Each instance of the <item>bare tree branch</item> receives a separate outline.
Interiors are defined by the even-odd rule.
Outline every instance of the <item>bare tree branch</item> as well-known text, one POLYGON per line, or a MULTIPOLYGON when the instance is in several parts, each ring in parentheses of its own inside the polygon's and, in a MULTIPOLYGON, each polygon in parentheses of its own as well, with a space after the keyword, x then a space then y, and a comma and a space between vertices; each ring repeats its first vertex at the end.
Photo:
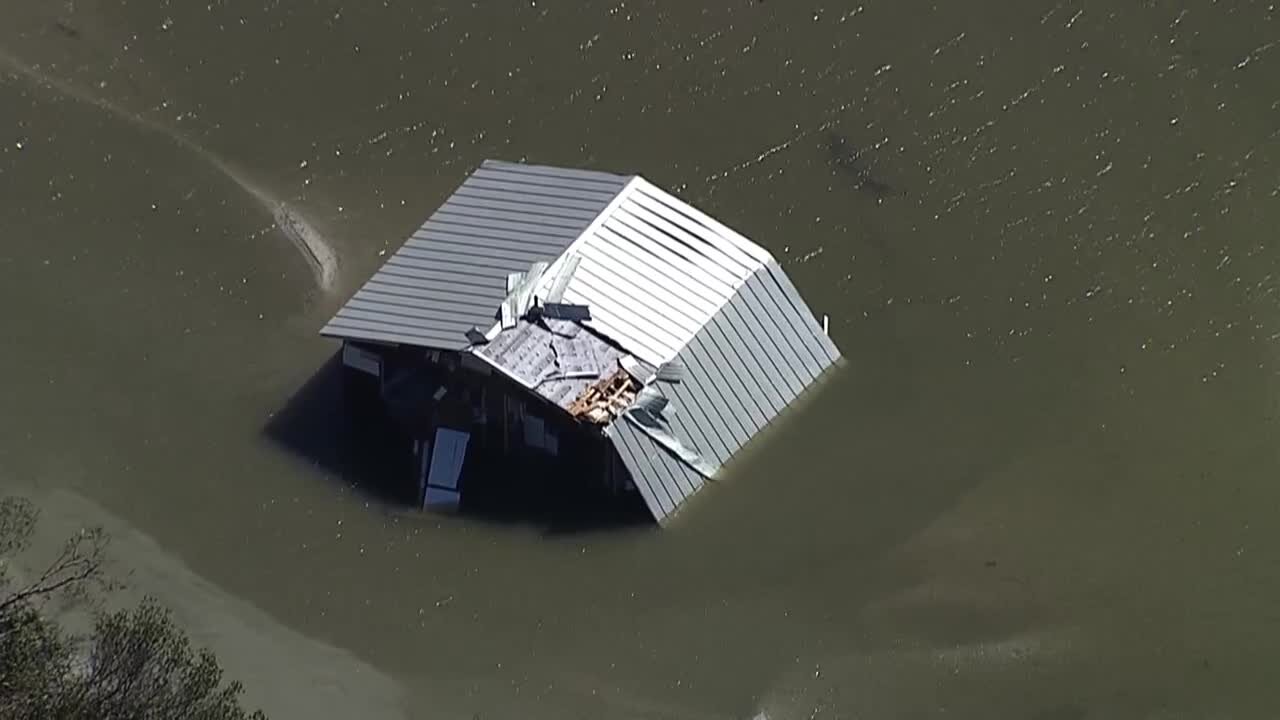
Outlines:
POLYGON ((70 589, 87 591, 86 585, 100 584, 102 568, 108 543, 106 535, 99 529, 83 530, 67 542, 60 553, 36 580, 0 601, 0 614, 20 603, 42 603, 61 591, 70 589))
POLYGON ((113 588, 103 572, 108 537, 99 529, 83 530, 73 536, 37 578, 13 591, 6 564, 13 555, 28 547, 38 514, 28 501, 0 497, 0 718, 7 720, 100 720, 104 718, 147 718, 153 720, 265 720, 261 712, 249 713, 239 706, 240 684, 222 682, 222 671, 213 655, 206 650, 194 652, 185 633, 175 625, 168 611, 149 598, 131 611, 97 612, 93 630, 84 638, 71 637, 43 611, 47 602, 57 596, 92 600, 91 591, 113 588))

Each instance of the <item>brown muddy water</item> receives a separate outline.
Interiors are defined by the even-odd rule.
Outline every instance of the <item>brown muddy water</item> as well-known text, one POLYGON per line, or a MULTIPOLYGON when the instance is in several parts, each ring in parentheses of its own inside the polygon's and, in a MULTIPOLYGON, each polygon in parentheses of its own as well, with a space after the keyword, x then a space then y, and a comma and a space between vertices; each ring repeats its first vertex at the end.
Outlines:
MULTIPOLYGON (((83 522, 107 524, 134 593, 159 594, 276 718, 1271 718, 1280 714, 1280 530, 1280 10, 1268 1, 747 2, 294 3, 9 0, 0 27, 0 298, 0 483, 41 502, 53 531, 83 522), (358 478, 281 445, 268 429, 335 349, 314 333, 349 292, 485 157, 641 172, 772 249, 850 360, 668 529, 555 530, 538 518, 419 516, 351 485, 358 478)), ((306 414, 324 446, 330 422, 320 401, 306 414)))

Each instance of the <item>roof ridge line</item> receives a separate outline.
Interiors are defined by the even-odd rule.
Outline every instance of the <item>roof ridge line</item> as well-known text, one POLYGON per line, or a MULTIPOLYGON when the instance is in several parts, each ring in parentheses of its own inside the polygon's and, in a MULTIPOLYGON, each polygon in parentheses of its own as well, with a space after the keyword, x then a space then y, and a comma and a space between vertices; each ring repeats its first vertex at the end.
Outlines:
MULTIPOLYGON (((750 280, 760 273, 768 274, 769 263, 766 262, 755 269, 740 281, 736 281, 732 286, 732 292, 726 297, 724 301, 718 304, 715 309, 690 337, 685 340, 674 352, 671 357, 660 365, 665 365, 678 359, 681 353, 700 335, 706 331, 707 326, 724 313, 726 309, 741 292, 750 280)), ((777 262, 771 258, 770 262, 777 262)))
POLYGON ((677 207, 673 209, 684 214, 691 220, 701 225, 718 238, 749 257, 759 265, 775 259, 772 253, 762 245, 704 211, 678 195, 646 180, 650 188, 656 192, 652 194, 654 199, 669 205, 661 198, 664 196, 682 205, 691 212, 685 212, 677 207))
MULTIPOLYGON (((531 291, 531 296, 536 296, 547 291, 546 284, 552 281, 555 275, 571 253, 583 244, 588 236, 606 220, 621 203, 639 177, 638 175, 633 175, 614 197, 573 241, 551 261, 531 291)), ((485 335, 490 338, 495 337, 502 327, 500 319, 493 323, 485 335)))

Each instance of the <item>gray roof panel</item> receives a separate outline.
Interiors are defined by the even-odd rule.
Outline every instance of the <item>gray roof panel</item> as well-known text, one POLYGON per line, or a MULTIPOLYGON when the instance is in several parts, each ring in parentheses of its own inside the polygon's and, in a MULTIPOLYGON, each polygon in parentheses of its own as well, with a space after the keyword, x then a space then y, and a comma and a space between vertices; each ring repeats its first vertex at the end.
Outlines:
POLYGON ((610 190, 587 190, 562 186, 552 186, 530 183, 518 178, 513 179, 487 172, 482 168, 471 176, 471 182, 467 182, 466 195, 483 196, 487 193, 494 193, 499 198, 508 197, 513 194, 528 198, 531 203, 542 205, 564 203, 566 207, 582 208, 598 202, 608 203, 617 192, 610 190))
POLYGON ((454 229, 451 233, 432 229, 419 231, 403 246, 419 249, 436 246, 441 242, 449 242, 449 247, 471 252, 483 252, 489 248, 528 254, 533 253, 545 255, 559 251, 559 240, 552 241, 542 236, 526 235, 516 238, 508 238, 492 232, 478 235, 471 235, 454 229))
POLYGON ((669 451, 662 447, 646 435, 646 440, 664 455, 664 463, 676 484, 668 486, 668 493, 680 492, 680 502, 684 501, 700 488, 703 483, 702 477, 685 463, 681 461, 669 451))
POLYGON ((652 457, 652 453, 657 450, 656 444, 647 446, 643 434, 629 427, 624 428, 625 423, 614 424, 611 438, 622 462, 631 472, 633 482, 654 519, 661 522, 675 509, 675 504, 657 477, 655 462, 660 466, 660 460, 652 457), (632 468, 642 468, 644 472, 637 472, 632 468))
POLYGON ((762 331, 748 323, 748 319, 754 320, 754 316, 740 313, 734 303, 730 303, 721 311, 723 330, 727 339, 732 345, 741 349, 740 355, 743 359, 746 373, 754 383, 755 397, 765 414, 770 418, 782 411, 787 403, 788 387, 781 378, 782 372, 762 331))
POLYGON ((638 474, 632 469, 633 482, 656 521, 663 522, 686 500, 704 485, 703 477, 641 430, 626 421, 620 421, 610 427, 610 436, 625 466, 629 468, 645 468, 645 472, 638 474))
POLYGON ((589 221, 599 214, 599 210, 594 203, 583 203, 592 206, 590 210, 577 207, 567 207, 562 204, 548 204, 541 202, 531 202, 527 199, 515 201, 505 198, 471 195, 462 190, 463 194, 455 193, 445 205, 450 208, 459 208, 458 212, 463 212, 461 208, 473 209, 477 212, 482 212, 488 217, 512 217, 522 221, 527 218, 534 222, 541 224, 573 226, 577 222, 583 220, 589 221))
POLYGON ((539 211, 562 211, 579 210, 594 215, 599 212, 599 205, 602 200, 607 203, 613 195, 604 192, 603 198, 582 199, 585 194, 577 190, 561 195, 548 195, 532 192, 525 192, 508 184, 499 185, 485 182, 481 176, 473 174, 473 181, 455 191, 452 198, 472 204, 482 201, 492 202, 497 207, 511 209, 518 205, 523 205, 539 211))
POLYGON ((641 433, 628 425, 628 430, 621 434, 636 448, 636 452, 643 454, 651 469, 647 484, 651 487, 668 514, 672 513, 684 499, 684 494, 678 486, 669 463, 663 462, 666 451, 641 433))
POLYGON ((519 247, 531 244, 541 244, 558 249, 563 241, 562 233, 543 233, 541 228, 527 225, 511 229, 493 223, 481 224, 461 222, 443 217, 427 220, 412 236, 414 239, 431 240, 448 240, 455 237, 483 241, 494 239, 509 241, 519 247))
POLYGON ((321 334, 358 340, 374 340, 453 350, 467 345, 463 333, 472 326, 488 328, 504 295, 507 272, 527 269, 532 262, 553 260, 600 214, 624 187, 631 177, 601 172, 485 161, 375 274, 322 329, 321 334))
MULTIPOLYGON (((683 382, 656 385, 676 405, 677 412, 666 417, 671 434, 717 465, 723 465, 748 441, 782 413, 819 375, 837 361, 840 354, 773 260, 752 274, 728 302, 675 357, 688 368, 683 382)), ((630 447, 620 454, 642 494, 661 486, 678 503, 703 485, 701 475, 644 433, 618 421, 611 426, 611 435, 630 447)), ((653 508, 669 513, 660 501, 648 505, 658 520, 666 519, 653 508)))
POLYGON ((508 249, 495 246, 485 247, 467 243, 456 243, 450 250, 417 241, 411 240, 402 247, 404 256, 439 262, 453 261, 488 267, 504 264, 513 264, 519 267, 520 272, 528 271, 529 263, 525 262, 528 256, 528 249, 508 249))
POLYGON ((814 347, 812 335, 806 331, 809 326, 820 331, 815 319, 797 294, 794 301, 790 295, 796 292, 776 263, 768 263, 762 278, 768 286, 768 291, 760 294, 766 303, 771 305, 779 315, 778 328, 782 330, 802 363, 808 370, 810 380, 818 376, 830 362, 825 356, 825 352, 814 347), (783 278, 784 282, 778 282, 779 277, 783 278))
POLYGON ((491 161, 486 161, 484 168, 489 169, 499 169, 511 176, 520 177, 522 182, 534 185, 540 185, 556 188, 571 188, 584 191, 607 192, 616 192, 614 181, 618 176, 606 173, 554 166, 491 161))
POLYGON ((453 321, 457 314, 457 309, 446 311, 414 304, 395 302, 389 302, 382 296, 366 293, 362 290, 345 306, 353 312, 352 317, 362 317, 367 320, 377 320, 381 313, 403 324, 410 324, 421 318, 431 318, 446 321, 453 321))
POLYGON ((732 454, 722 436, 725 431, 710 423, 700 424, 689 419, 685 410, 685 403, 709 402, 709 400, 698 400, 703 390, 698 384, 672 384, 660 383, 655 385, 671 403, 676 412, 667 414, 668 423, 673 434, 705 456, 715 459, 728 457, 732 454))
MULTIPOLYGON (((744 391, 726 363, 733 361, 723 356, 704 334, 700 334, 677 356, 686 363, 689 375, 678 387, 700 388, 709 400, 708 405, 700 409, 711 421, 727 431, 721 437, 729 454, 716 459, 722 464, 749 440, 754 431, 754 427, 742 404, 744 391), (734 382, 730 384, 728 377, 734 377, 734 382)), ((691 419, 691 414, 685 414, 684 420, 691 419)))
POLYGON ((714 390, 715 380, 708 382, 700 365, 695 368, 683 352, 681 357, 686 363, 687 371, 686 380, 677 384, 664 384, 662 388, 664 395, 671 399, 679 409, 670 419, 673 433, 702 453, 709 455, 721 463, 737 450, 738 444, 720 412, 706 412, 707 408, 723 407, 723 401, 714 390))
POLYGON ((437 288, 424 288, 410 278, 388 274, 368 283, 358 292, 375 292, 395 297, 433 299, 438 301, 453 302, 464 304, 477 304, 492 305, 494 295, 487 290, 482 291, 472 288, 457 287, 448 291, 437 288))
POLYGON ((397 266, 430 269, 447 263, 459 274, 479 277, 484 280, 482 286, 490 285, 489 281, 495 270, 500 271, 504 281, 504 285, 497 286, 499 292, 505 290, 505 280, 507 274, 528 269, 529 264, 519 259, 488 257, 450 253, 425 253, 408 248, 391 261, 397 266))
POLYGON ((443 325, 438 329, 427 331, 422 330, 417 326, 407 326, 385 321, 369 321, 353 317, 345 317, 333 323, 335 329, 331 334, 341 337, 356 337, 365 340, 451 349, 460 349, 466 342, 464 334, 468 326, 452 326, 443 325))
POLYGON ((596 216, 592 213, 574 210, 574 217, 568 217, 546 213, 546 207, 541 205, 527 205, 525 211, 516 211, 486 203, 471 203, 451 197, 437 212, 449 215, 528 227, 545 234, 557 234, 565 229, 579 233, 596 216))
MULTIPOLYGON (((791 303, 793 311, 802 316, 811 312, 809 308, 785 272, 775 263, 770 263, 767 267, 772 278, 782 290, 783 294, 791 303)), ((825 332, 819 332, 816 337, 818 343, 805 345, 815 352, 820 364, 825 368, 828 363, 838 360, 840 356, 839 351, 825 332)), ((820 330, 820 325, 812 325, 809 330, 820 330)))
POLYGON ((709 353, 725 360, 717 365, 723 377, 727 378, 734 397, 742 409, 741 419, 749 432, 748 440, 778 412, 770 409, 768 400, 757 378, 758 374, 751 372, 757 369, 758 361, 751 347, 745 345, 740 338, 730 336, 727 316, 721 311, 704 328, 698 339, 704 339, 709 353))
MULTIPOLYGON (((467 265, 435 263, 415 260, 407 256, 394 256, 383 267, 393 270, 398 270, 400 275, 407 275, 422 281, 424 286, 431 287, 434 282, 441 282, 447 285, 470 285, 485 291, 492 286, 489 275, 481 270, 477 270, 467 265)), ((505 284, 505 270, 501 275, 505 284)), ((498 285, 498 291, 502 290, 504 285, 498 285)))
POLYGON ((792 393, 797 394, 803 390, 809 380, 802 357, 792 343, 783 341, 777 335, 784 318, 779 313, 776 301, 768 296, 768 292, 774 285, 758 278, 756 282, 748 282, 738 291, 742 302, 737 307, 739 314, 752 316, 764 334, 769 336, 771 346, 775 349, 775 361, 782 371, 781 375, 788 383, 792 393))

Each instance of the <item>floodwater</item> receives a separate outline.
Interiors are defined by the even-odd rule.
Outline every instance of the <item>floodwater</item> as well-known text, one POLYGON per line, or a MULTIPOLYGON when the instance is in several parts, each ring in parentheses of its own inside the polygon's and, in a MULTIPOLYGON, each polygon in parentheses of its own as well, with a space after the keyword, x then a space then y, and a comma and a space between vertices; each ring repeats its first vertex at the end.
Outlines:
MULTIPOLYGON (((134 592, 160 595, 275 717, 460 718, 1272 718, 1280 707, 1274 668, 1280 653, 1280 355, 1280 10, 1265 1, 748 2, 297 3, 9 0, 0 32, 0 352, 0 484, 38 500, 56 527, 106 523, 134 592), (335 350, 315 333, 332 310, 485 157, 641 172, 770 248, 820 314, 849 361, 661 533, 644 527, 554 531, 539 516, 435 518, 383 502, 347 473, 278 441, 271 428, 335 350)), ((324 402, 314 402, 302 429, 330 439, 324 402)))

